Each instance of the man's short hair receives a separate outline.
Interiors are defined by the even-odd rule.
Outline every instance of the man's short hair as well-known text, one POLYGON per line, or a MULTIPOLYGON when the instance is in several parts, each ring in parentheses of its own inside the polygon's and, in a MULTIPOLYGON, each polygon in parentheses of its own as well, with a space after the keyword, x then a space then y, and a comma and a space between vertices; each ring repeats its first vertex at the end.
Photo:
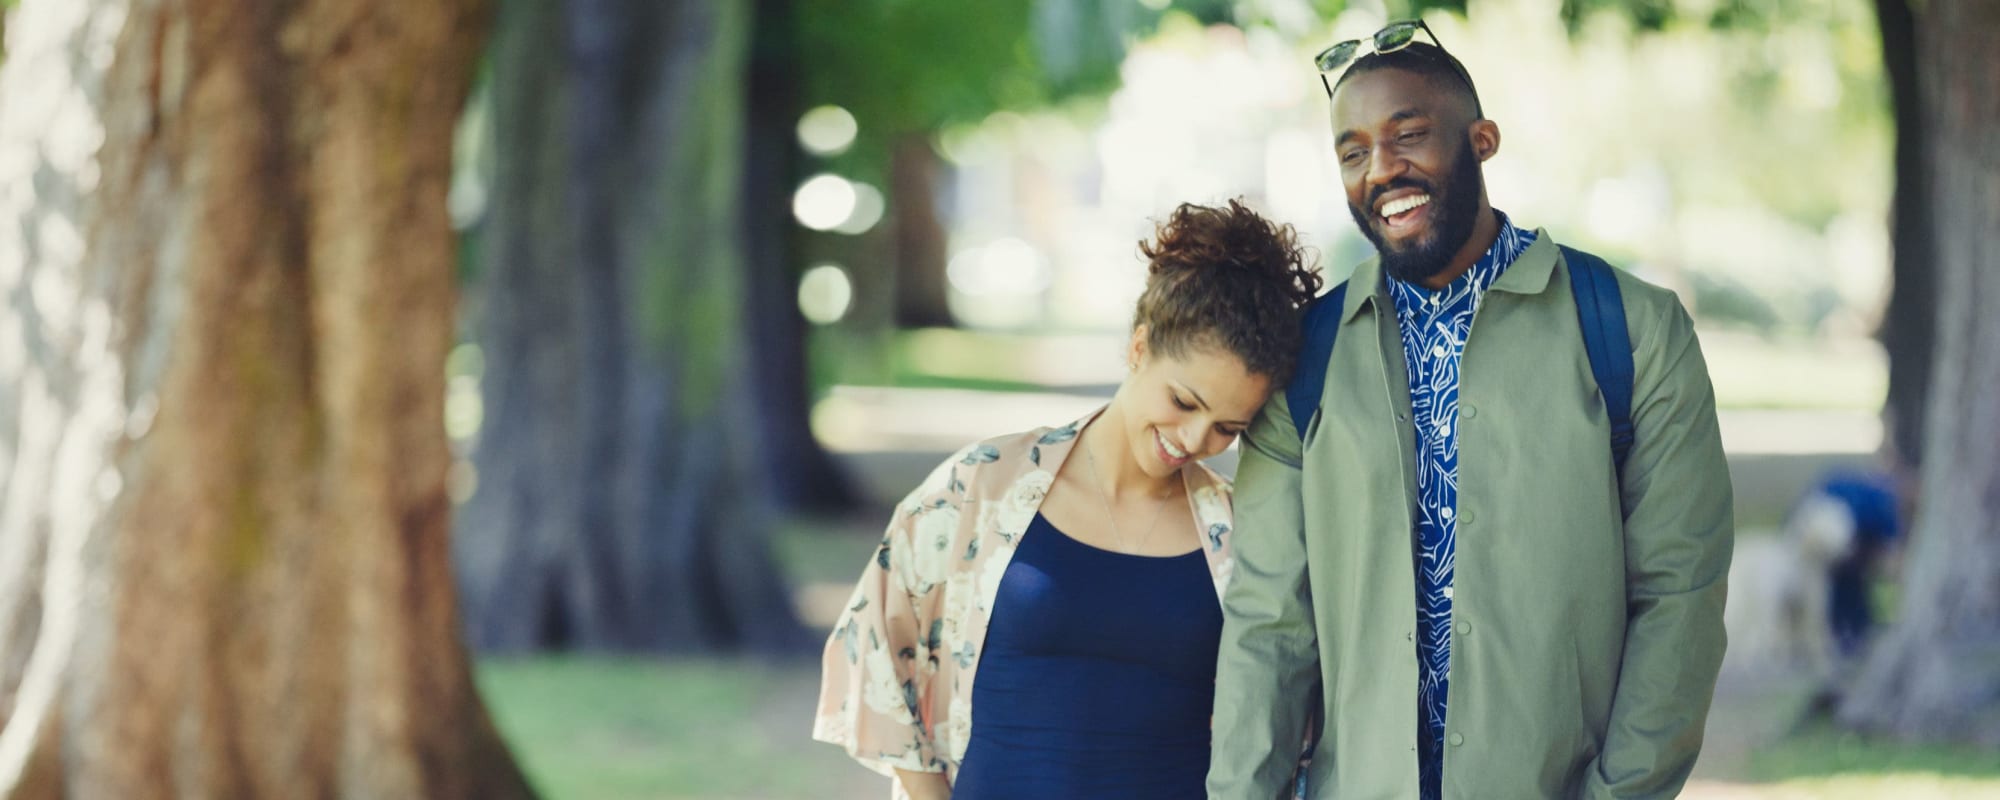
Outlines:
POLYGON ((1437 87, 1446 91, 1462 93, 1473 102, 1476 119, 1484 119, 1483 109, 1469 74, 1458 60, 1442 48, 1427 42, 1415 41, 1398 50, 1386 53, 1372 52, 1356 60, 1340 76, 1333 87, 1336 92, 1347 80, 1358 75, 1385 69, 1395 69, 1423 76, 1437 87))

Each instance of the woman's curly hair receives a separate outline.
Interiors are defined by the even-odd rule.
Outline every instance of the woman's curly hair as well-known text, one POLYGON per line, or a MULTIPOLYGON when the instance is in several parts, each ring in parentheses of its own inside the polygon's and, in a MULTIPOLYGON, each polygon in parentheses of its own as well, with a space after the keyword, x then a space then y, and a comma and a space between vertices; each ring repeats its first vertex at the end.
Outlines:
POLYGON ((1145 324, 1147 350, 1175 358, 1195 349, 1214 346, 1240 357, 1250 373, 1267 376, 1275 387, 1289 381, 1302 338, 1298 309, 1315 297, 1323 282, 1316 265, 1309 265, 1293 227, 1270 222, 1233 198, 1225 208, 1182 203, 1156 230, 1152 240, 1139 242, 1140 252, 1149 260, 1149 275, 1135 314, 1135 325, 1145 324))

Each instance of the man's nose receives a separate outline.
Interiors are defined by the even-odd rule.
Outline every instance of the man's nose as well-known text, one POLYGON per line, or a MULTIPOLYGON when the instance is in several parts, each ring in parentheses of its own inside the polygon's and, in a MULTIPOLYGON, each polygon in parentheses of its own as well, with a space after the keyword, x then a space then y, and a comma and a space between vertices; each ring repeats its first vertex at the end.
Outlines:
POLYGON ((1391 148, 1377 145, 1370 150, 1367 180, 1372 185, 1382 185, 1401 176, 1407 167, 1407 162, 1403 159, 1391 148))

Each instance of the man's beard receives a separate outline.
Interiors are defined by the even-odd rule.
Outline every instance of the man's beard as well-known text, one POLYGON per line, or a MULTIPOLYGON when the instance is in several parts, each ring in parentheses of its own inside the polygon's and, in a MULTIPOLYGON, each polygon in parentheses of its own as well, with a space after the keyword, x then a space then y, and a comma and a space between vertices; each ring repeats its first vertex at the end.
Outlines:
POLYGON ((1370 191, 1365 208, 1350 204, 1350 211, 1358 226, 1379 252, 1381 266, 1390 276, 1407 283, 1420 283, 1444 271, 1453 257, 1469 239, 1477 222, 1479 202, 1483 180, 1478 161, 1468 136, 1442 190, 1432 184, 1412 178, 1400 178, 1370 191), (1381 195, 1399 188, 1414 188, 1431 195, 1435 214, 1429 233, 1414 242, 1391 248, 1377 228, 1382 220, 1372 211, 1381 195))

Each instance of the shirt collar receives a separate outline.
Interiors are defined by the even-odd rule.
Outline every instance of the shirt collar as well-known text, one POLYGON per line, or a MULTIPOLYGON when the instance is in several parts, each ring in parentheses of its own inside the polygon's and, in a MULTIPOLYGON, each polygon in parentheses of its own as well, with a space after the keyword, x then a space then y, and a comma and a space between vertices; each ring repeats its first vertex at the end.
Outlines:
MULTIPOLYGON (((1491 291, 1527 295, 1539 294, 1548 288, 1558 262, 1559 248, 1545 229, 1534 229, 1532 242, 1491 286, 1491 291)), ((1349 290, 1338 318, 1343 325, 1351 321, 1366 307, 1373 305, 1380 308, 1391 304, 1378 256, 1372 256, 1355 267, 1348 282, 1351 287, 1368 287, 1365 291, 1349 290)))
POLYGON ((1472 267, 1441 289, 1433 290, 1418 283, 1406 282, 1391 276, 1385 276, 1391 298, 1399 309, 1427 308, 1432 310, 1455 302, 1468 294, 1476 296, 1484 293, 1537 239, 1536 231, 1518 229, 1504 212, 1494 210, 1500 227, 1495 241, 1472 267))

